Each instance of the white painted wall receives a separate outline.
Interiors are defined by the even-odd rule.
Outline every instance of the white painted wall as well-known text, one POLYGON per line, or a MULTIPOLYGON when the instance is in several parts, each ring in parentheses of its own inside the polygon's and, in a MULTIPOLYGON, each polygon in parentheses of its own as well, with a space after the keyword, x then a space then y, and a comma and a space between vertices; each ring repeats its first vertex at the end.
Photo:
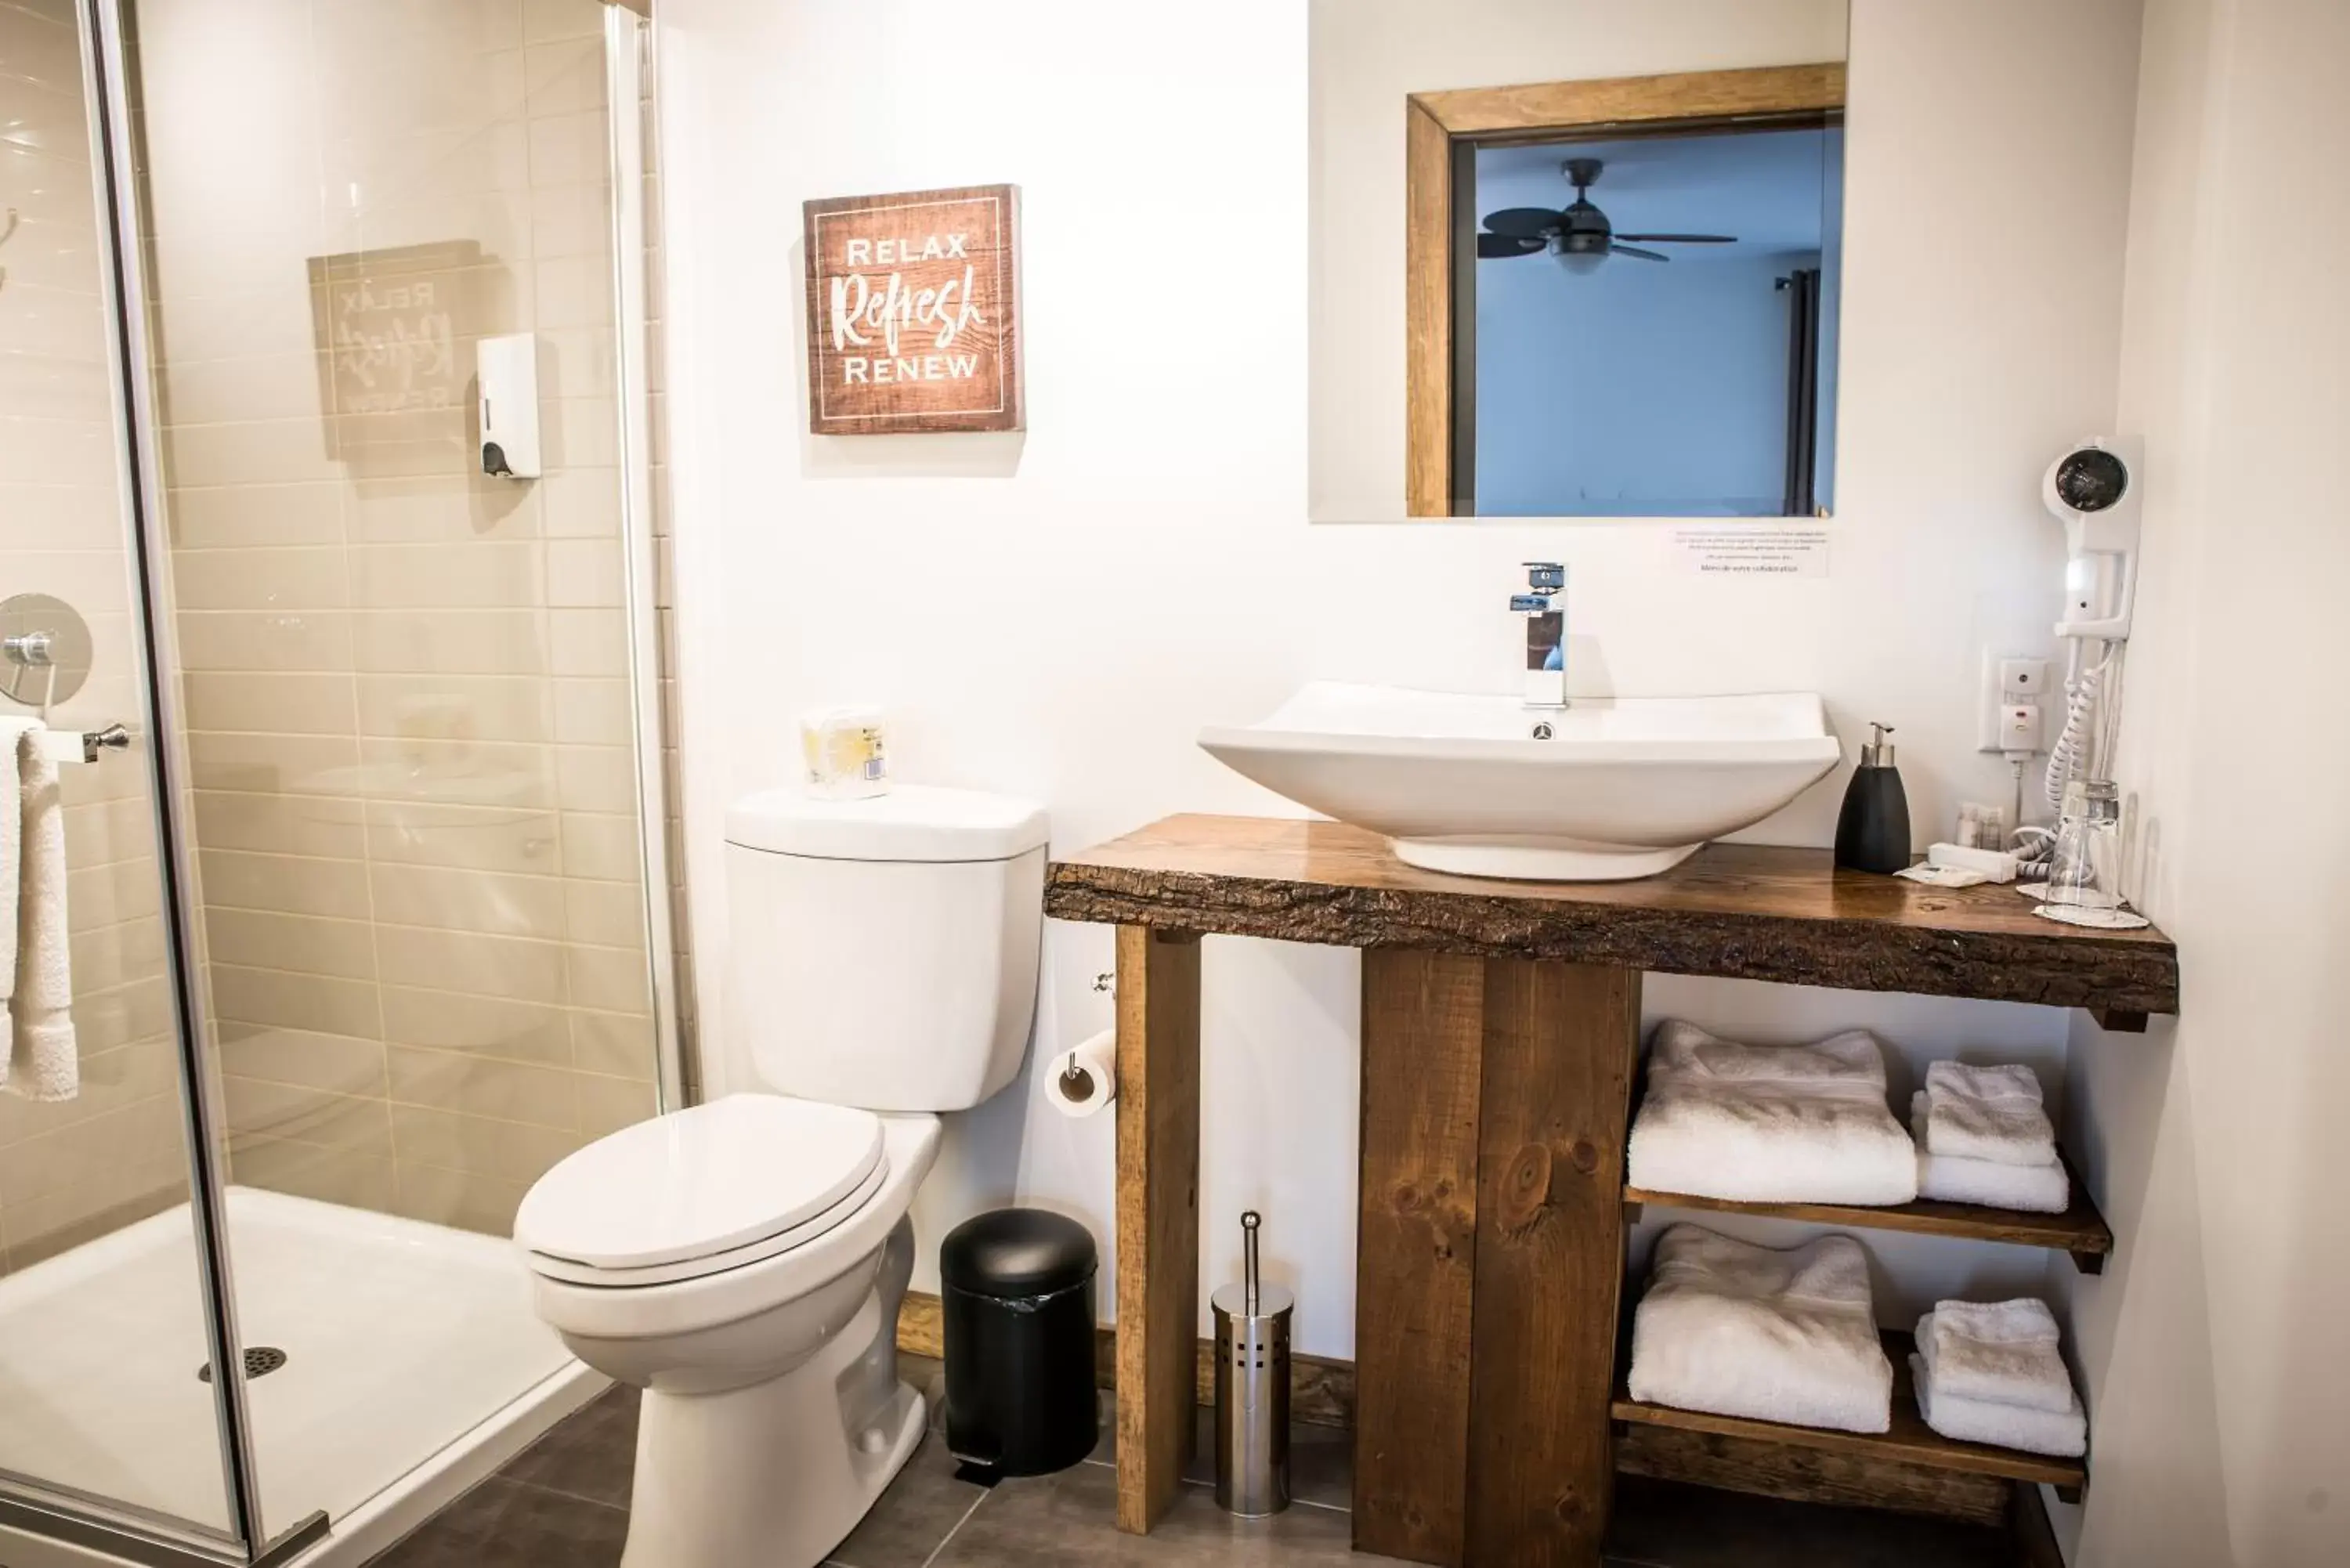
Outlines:
POLYGON ((2350 516, 2337 472, 2343 431, 2350 426, 2350 320, 2337 260, 2350 241, 2350 196, 2335 166, 2350 135, 2338 67, 2350 55, 2350 9, 2322 0, 2148 0, 2129 248, 2121 398, 2125 426, 2144 431, 2149 453, 2145 573, 2118 769, 2136 815, 2144 903, 2181 947, 2181 1015, 2141 1038, 2106 1036, 2081 1017, 2070 1048, 2074 1140, 2090 1160, 2118 1239, 2113 1267, 2073 1288, 2073 1319, 2090 1393, 2097 1465, 2084 1511, 2059 1511, 2079 1564, 2315 1565, 2350 1562, 2350 1368, 2336 1345, 2350 1274, 2337 1111, 2350 1097, 2334 981, 2350 938, 2350 825, 2345 821, 2341 605, 2350 587, 2350 516), (2245 246, 2241 236, 2284 213, 2275 244, 2245 246))
MULTIPOLYGON (((1513 679, 1506 595, 1530 555, 1570 562, 1576 691, 1650 693, 1817 689, 1847 735, 1877 718, 1900 726, 1901 763, 1921 835, 1946 822, 1960 798, 2003 798, 2006 769, 1970 751, 1980 648, 2043 649, 2063 552, 2035 495, 2049 454, 2112 420, 2137 20, 2137 0, 1857 0, 1853 19, 1842 465, 1831 576, 1757 586, 1672 576, 1659 529, 1641 524, 1315 526, 1306 521, 1307 34, 1304 4, 1222 0, 1181 11, 1007 0, 984 16, 941 0, 663 0, 663 85, 673 320, 671 374, 691 861, 707 1040, 723 1042, 723 802, 792 776, 794 712, 816 702, 868 698, 890 707, 904 777, 1023 792, 1051 803, 1056 846, 1070 850, 1175 810, 1284 811, 1192 746, 1199 725, 1257 717, 1305 679, 1336 676, 1499 691, 1513 679), (830 439, 805 435, 797 208, 803 198, 1002 180, 1023 185, 1030 431, 1027 436, 830 439)), ((1300 1348, 1351 1353, 1357 960, 1349 952, 1211 940, 1206 952, 1208 1281, 1235 1274, 1239 1210, 1263 1207, 1270 1257, 1301 1293, 1300 1348)), ((1065 1207, 1108 1233, 1111 1124, 1063 1122, 1023 1083, 952 1127, 917 1219, 929 1242, 962 1212, 1014 1197, 1065 1207)), ((1658 979, 1648 1000, 1730 1033, 1778 1040, 1866 1022, 1894 1036, 1908 1064, 1958 1045, 2061 1062, 2064 1015, 2036 1010, 1658 979)), ((1106 1024, 1107 929, 1053 929, 1036 1044, 1046 1053, 1106 1024)), ((1731 62, 1625 51, 1625 29, 1679 5, 1588 0, 1554 5, 1593 52, 1550 67, 1564 76, 1731 62)), ((1935 1290, 2043 1261, 1870 1239, 1904 1272, 1888 1319, 1935 1290)), ((1826 843, 1841 774, 1755 831, 1765 842, 1826 843)))

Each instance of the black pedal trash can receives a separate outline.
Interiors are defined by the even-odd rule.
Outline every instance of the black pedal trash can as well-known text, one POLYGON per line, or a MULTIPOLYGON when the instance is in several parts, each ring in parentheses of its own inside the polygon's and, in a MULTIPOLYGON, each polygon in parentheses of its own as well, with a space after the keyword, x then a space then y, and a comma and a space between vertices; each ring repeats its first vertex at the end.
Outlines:
POLYGON ((951 1231, 941 1246, 947 1446, 953 1457, 1000 1476, 1042 1475, 1077 1464, 1093 1449, 1099 1431, 1094 1366, 1096 1245, 1091 1234, 1074 1220, 1040 1210, 1011 1208, 977 1216, 951 1231))

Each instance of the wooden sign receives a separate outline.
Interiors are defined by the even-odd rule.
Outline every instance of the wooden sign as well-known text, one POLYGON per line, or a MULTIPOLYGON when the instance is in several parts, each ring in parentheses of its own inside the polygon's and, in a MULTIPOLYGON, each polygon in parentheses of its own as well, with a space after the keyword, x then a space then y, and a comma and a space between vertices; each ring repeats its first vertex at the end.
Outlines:
POLYGON ((817 434, 1021 431, 1024 427, 1017 288, 1017 188, 1007 184, 806 202, 805 205, 810 427, 817 434))

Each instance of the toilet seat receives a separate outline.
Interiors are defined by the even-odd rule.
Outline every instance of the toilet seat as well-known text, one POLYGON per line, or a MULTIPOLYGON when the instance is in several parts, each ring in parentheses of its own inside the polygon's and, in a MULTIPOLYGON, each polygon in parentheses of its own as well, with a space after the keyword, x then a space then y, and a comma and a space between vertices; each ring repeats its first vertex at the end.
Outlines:
POLYGON ((880 1119, 867 1111, 771 1095, 744 1094, 661 1116, 615 1133, 572 1154, 538 1179, 517 1211, 514 1234, 535 1272, 546 1278, 608 1287, 646 1286, 699 1278, 778 1255, 826 1235, 860 1212, 889 1175, 880 1119))

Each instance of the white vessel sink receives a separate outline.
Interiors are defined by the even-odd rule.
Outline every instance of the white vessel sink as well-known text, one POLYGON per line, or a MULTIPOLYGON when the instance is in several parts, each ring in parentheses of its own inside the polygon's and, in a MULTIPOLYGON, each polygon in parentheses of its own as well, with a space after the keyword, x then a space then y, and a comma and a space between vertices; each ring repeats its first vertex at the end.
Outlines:
POLYGON ((1751 825, 1776 811, 1837 764, 1841 752, 1816 695, 1800 693, 1709 698, 1580 700, 1563 711, 1529 710, 1513 697, 1453 694, 1315 681, 1258 724, 1202 730, 1200 745, 1236 771, 1300 805, 1392 838, 1397 856, 1414 867, 1474 876, 1555 880, 1615 880, 1654 875, 1675 866, 1709 840, 1751 825))

